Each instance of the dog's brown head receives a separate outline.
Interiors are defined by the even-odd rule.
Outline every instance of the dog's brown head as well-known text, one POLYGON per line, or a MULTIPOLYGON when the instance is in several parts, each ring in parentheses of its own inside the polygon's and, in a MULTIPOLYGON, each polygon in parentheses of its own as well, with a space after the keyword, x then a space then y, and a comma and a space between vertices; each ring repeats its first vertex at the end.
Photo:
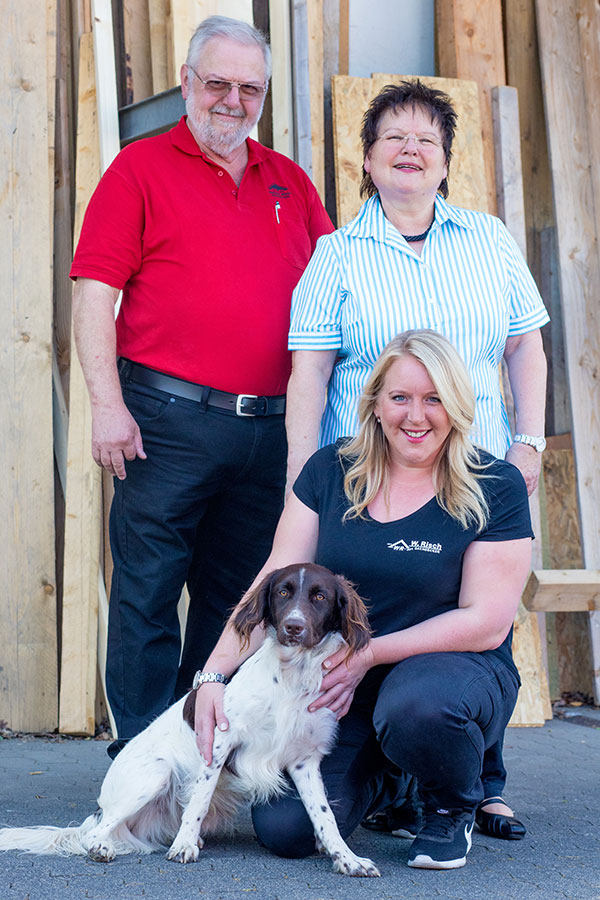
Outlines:
POLYGON ((232 624, 244 643, 248 642, 252 630, 260 623, 270 624, 276 629, 278 641, 283 645, 296 645, 308 648, 316 646, 326 634, 337 631, 341 633, 349 648, 349 654, 355 653, 366 646, 371 635, 365 605, 352 586, 346 579, 321 566, 311 563, 301 563, 288 566, 271 572, 250 592, 232 620, 232 624))

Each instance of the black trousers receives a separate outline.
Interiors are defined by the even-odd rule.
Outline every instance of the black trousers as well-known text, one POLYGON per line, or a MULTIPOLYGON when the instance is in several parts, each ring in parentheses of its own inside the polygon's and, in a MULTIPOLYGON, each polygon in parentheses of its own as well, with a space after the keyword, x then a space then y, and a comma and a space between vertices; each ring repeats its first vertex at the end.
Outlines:
MULTIPOLYGON (((486 653, 431 653, 408 658, 388 669, 372 669, 360 685, 348 715, 341 720, 338 740, 331 754, 324 759, 321 767, 328 796, 342 835, 347 838, 364 816, 392 802, 389 773, 403 772, 418 779, 420 795, 426 809, 447 808, 473 811, 484 794, 481 778, 484 751, 500 739, 512 713, 518 693, 518 680, 511 668, 492 654, 486 653)), ((253 808, 253 823, 260 842, 281 857, 304 857, 315 851, 313 827, 297 794, 290 787, 290 792, 281 798, 253 808)))
POLYGON ((147 459, 126 462, 127 477, 122 481, 115 479, 115 494, 110 517, 110 535, 114 566, 110 601, 107 664, 107 692, 120 738, 133 737, 190 687, 194 672, 201 667, 214 646, 229 612, 252 581, 269 554, 276 525, 284 503, 286 447, 284 416, 239 417, 122 378, 123 398, 141 430, 147 459), (177 604, 194 558, 190 608, 180 668, 181 643, 177 604))

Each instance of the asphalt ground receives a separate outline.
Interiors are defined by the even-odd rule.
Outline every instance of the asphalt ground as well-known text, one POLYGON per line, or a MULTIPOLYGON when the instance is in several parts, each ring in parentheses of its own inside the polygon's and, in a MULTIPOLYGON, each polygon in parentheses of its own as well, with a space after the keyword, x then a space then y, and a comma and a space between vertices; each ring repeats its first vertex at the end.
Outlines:
MULTIPOLYGON (((536 900, 600 900, 600 712, 582 710, 570 718, 548 722, 543 728, 509 728, 504 746, 509 778, 506 795, 529 830, 524 840, 512 843, 484 836, 475 829, 473 847, 464 868, 451 871, 413 870, 405 865, 410 842, 358 828, 348 841, 355 853, 372 858, 382 873, 379 879, 348 878, 334 873, 328 858, 315 856, 305 860, 282 860, 271 855, 255 842, 247 810, 240 817, 234 837, 209 839, 196 864, 183 865, 167 861, 162 854, 121 857, 106 865, 81 857, 47 857, 10 852, 0 854, 0 900, 186 900, 203 897, 212 900, 369 900, 536 900)), ((63 825, 79 822, 97 807, 95 801, 109 763, 104 742, 91 740, 51 740, 31 737, 0 740, 0 823, 11 825, 50 824, 63 825)))

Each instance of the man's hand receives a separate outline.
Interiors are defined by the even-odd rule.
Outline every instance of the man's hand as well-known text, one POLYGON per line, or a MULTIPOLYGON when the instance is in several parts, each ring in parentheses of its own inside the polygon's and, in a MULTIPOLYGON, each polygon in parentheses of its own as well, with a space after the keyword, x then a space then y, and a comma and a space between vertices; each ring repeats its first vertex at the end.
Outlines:
POLYGON ((529 497, 534 492, 538 484, 541 467, 542 455, 532 447, 528 445, 520 443, 513 443, 507 452, 505 458, 520 470, 525 480, 529 497))
POLYGON ((321 686, 322 694, 308 707, 311 712, 326 706, 334 712, 339 721, 349 710, 356 688, 366 673, 373 666, 373 653, 369 645, 364 649, 347 659, 347 648, 343 647, 334 654, 326 659, 323 664, 324 674, 321 686))
POLYGON ((142 459, 146 459, 139 427, 123 401, 118 404, 97 406, 93 409, 92 432, 92 452, 95 462, 109 473, 122 480, 126 477, 125 460, 133 460, 136 456, 142 459))
POLYGON ((196 736, 196 744, 207 765, 211 765, 214 734, 216 725, 220 731, 228 731, 229 723, 223 711, 224 685, 219 683, 204 683, 196 690, 195 713, 195 723, 194 728, 196 736))

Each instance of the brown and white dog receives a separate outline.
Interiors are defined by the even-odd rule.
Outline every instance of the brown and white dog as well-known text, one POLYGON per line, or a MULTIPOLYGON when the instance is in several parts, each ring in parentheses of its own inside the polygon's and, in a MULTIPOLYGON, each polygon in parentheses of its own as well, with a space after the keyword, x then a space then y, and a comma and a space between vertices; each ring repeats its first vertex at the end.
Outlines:
POLYGON ((326 797, 319 766, 322 758, 332 747, 336 730, 335 716, 327 707, 309 714, 308 707, 320 691, 323 661, 345 643, 351 655, 368 644, 369 630, 365 606, 346 580, 315 564, 291 565, 268 574, 248 596, 232 622, 243 642, 261 622, 267 630, 263 644, 240 668, 225 689, 224 710, 230 724, 226 732, 215 731, 213 762, 207 766, 198 750, 193 727, 195 691, 175 703, 125 746, 107 771, 98 800, 99 809, 78 827, 1 828, 0 850, 18 849, 41 854, 84 854, 103 863, 122 853, 146 853, 168 847, 167 858, 184 863, 196 861, 204 842, 202 836, 227 826, 242 801, 262 802, 286 790, 286 771, 297 789, 313 824, 318 847, 332 858, 335 871, 352 876, 379 876, 373 861, 355 855, 342 838, 326 797))

